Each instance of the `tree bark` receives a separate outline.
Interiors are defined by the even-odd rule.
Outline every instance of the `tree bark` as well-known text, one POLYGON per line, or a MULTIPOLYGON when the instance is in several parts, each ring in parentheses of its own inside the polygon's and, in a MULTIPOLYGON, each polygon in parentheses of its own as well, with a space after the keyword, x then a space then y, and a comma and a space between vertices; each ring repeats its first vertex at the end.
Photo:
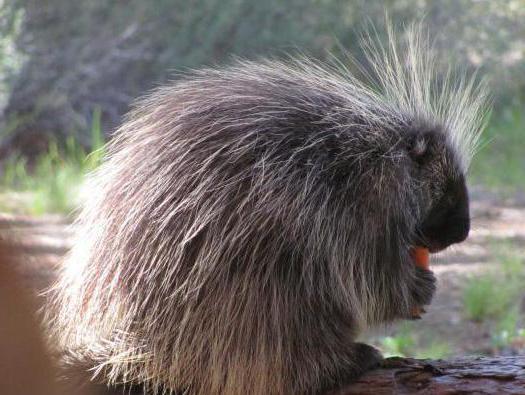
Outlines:
POLYGON ((338 391, 332 392, 328 395, 349 395, 353 394, 366 395, 403 395, 407 394, 421 395, 425 394, 438 395, 467 394, 525 394, 525 356, 497 357, 496 358, 482 357, 465 357, 448 360, 420 360, 396 357, 386 359, 380 368, 368 372, 355 382, 338 391))

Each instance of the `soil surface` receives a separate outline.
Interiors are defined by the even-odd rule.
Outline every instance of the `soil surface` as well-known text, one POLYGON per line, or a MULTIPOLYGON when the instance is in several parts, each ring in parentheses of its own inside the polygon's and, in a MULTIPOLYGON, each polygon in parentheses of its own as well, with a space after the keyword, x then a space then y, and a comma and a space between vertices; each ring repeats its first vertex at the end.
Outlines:
MULTIPOLYGON (((438 289, 433 302, 422 319, 410 324, 410 329, 418 337, 430 336, 434 339, 441 339, 450 345, 452 355, 478 354, 492 355, 496 352, 491 345, 489 328, 483 323, 475 323, 465 318, 462 302, 462 290, 468 278, 495 268, 495 259, 491 245, 498 241, 510 241, 514 252, 525 255, 525 200, 516 198, 505 200, 483 193, 478 193, 474 190, 471 206, 472 230, 467 241, 439 254, 431 256, 431 268, 438 279, 438 289)), ((52 282, 63 257, 70 247, 74 229, 69 220, 59 216, 47 216, 36 218, 5 214, 0 214, 0 230, 9 228, 24 252, 25 257, 20 264, 20 271, 30 286, 38 292, 45 290, 52 282)), ((368 335, 365 339, 373 342, 383 336, 396 333, 398 327, 394 325, 388 328, 382 328, 368 335)))

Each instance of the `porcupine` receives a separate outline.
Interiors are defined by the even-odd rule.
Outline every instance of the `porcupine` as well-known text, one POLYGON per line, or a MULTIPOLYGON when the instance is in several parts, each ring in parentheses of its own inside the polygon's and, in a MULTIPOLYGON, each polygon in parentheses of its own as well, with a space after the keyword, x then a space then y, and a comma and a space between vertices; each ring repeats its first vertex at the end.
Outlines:
POLYGON ((285 60, 236 61, 228 67, 196 70, 140 99, 108 145, 106 162, 90 177, 89 196, 78 219, 79 235, 53 293, 53 305, 59 309, 52 326, 72 365, 90 367, 93 380, 109 384, 143 385, 151 393, 178 391, 190 394, 314 394, 340 386, 380 363, 381 355, 372 347, 355 341, 357 334, 369 326, 411 317, 415 307, 429 304, 436 286, 432 271, 415 266, 409 252, 416 245, 437 252, 468 237, 470 223, 465 173, 481 132, 486 104, 485 90, 474 76, 436 73, 436 57, 420 27, 406 28, 406 46, 398 46, 398 35, 390 28, 386 47, 370 35, 365 43, 371 78, 359 78, 337 63, 322 63, 303 56, 285 60))

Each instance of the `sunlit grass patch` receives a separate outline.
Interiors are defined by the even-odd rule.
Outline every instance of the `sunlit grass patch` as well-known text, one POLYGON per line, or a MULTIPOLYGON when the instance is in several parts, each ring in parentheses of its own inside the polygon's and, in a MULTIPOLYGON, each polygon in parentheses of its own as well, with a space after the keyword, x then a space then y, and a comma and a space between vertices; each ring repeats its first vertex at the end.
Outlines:
POLYGON ((435 359, 440 358, 445 358, 451 354, 451 347, 444 339, 429 339, 432 335, 424 337, 413 328, 411 323, 406 322, 400 325, 395 334, 381 338, 379 346, 385 357, 399 356, 404 357, 429 358, 435 359))
POLYGON ((510 347, 525 350, 525 323, 521 314, 520 313, 520 306, 516 305, 511 308, 499 321, 496 325, 496 327, 492 334, 491 339, 492 346, 496 349, 500 349, 510 347))
POLYGON ((514 295, 513 291, 507 288, 502 288, 502 284, 498 281, 495 281, 494 276, 487 274, 469 280, 463 294, 463 302, 467 318, 474 321, 480 322, 488 318, 496 319, 506 312, 510 306, 514 295))
POLYGON ((491 341, 491 347, 496 351, 511 347, 515 349, 525 349, 525 322, 522 310, 522 305, 525 292, 525 261, 516 251, 515 247, 508 242, 492 244, 493 255, 497 265, 487 273, 473 278, 469 280, 463 292, 463 304, 466 317, 487 327, 490 333, 491 341))
POLYGON ((478 322, 488 319, 502 319, 520 300, 525 289, 525 266, 522 259, 517 255, 512 253, 511 247, 506 244, 493 246, 495 256, 497 263, 494 269, 482 275, 471 278, 467 283, 463 292, 463 304, 467 318, 478 322))
POLYGON ((408 323, 404 323, 406 324, 401 325, 394 335, 385 337, 381 339, 381 349, 385 357, 398 356, 406 356, 411 355, 414 349, 415 345, 415 340, 414 335, 408 323))
POLYGON ((3 165, 3 172, 0 182, 0 186, 3 192, 0 201, 0 210, 5 210, 34 215, 41 215, 47 213, 56 213, 69 214, 77 206, 79 189, 86 174, 98 166, 103 156, 103 140, 98 113, 94 121, 92 129, 92 144, 94 151, 88 154, 71 136, 59 149, 59 143, 52 141, 49 145, 47 151, 41 155, 30 165, 24 157, 12 156, 3 165))

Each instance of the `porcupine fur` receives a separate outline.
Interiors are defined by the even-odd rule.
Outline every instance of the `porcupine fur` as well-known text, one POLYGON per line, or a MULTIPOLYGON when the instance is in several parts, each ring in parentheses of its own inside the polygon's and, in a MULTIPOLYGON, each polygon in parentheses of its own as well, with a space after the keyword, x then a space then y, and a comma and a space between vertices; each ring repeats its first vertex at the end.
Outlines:
POLYGON ((416 267, 410 256, 410 248, 420 244, 435 252, 464 239, 469 229, 468 200, 464 177, 479 135, 486 101, 484 91, 474 78, 446 73, 437 79, 436 58, 421 29, 413 26, 405 30, 406 46, 398 46, 398 36, 389 28, 389 43, 383 47, 373 36, 364 42, 373 78, 361 80, 340 65, 322 63, 303 57, 287 60, 237 61, 231 66, 193 72, 139 100, 108 146, 106 162, 91 176, 87 198, 78 221, 78 237, 52 295, 57 312, 51 330, 69 356, 70 363, 91 368, 92 379, 111 384, 143 385, 152 393, 176 391, 191 394, 312 394, 343 385, 380 361, 380 354, 370 346, 354 342, 358 333, 369 326, 409 317, 412 307, 429 304, 436 284, 432 272, 416 267))

